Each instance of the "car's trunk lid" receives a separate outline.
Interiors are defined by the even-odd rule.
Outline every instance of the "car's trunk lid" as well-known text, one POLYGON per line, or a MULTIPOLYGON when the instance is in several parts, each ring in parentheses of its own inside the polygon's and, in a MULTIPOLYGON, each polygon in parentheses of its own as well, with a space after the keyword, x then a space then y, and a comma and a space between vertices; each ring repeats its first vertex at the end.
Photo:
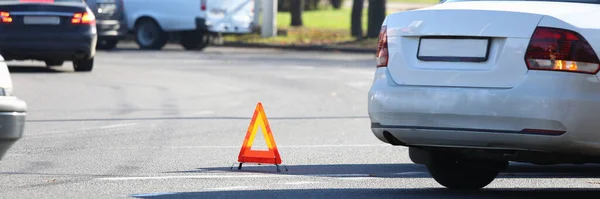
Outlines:
POLYGON ((231 32, 237 32, 237 28, 245 28, 249 27, 252 22, 254 13, 254 0, 214 0, 212 1, 208 1, 207 6, 207 15, 206 19, 208 23, 211 27, 218 31, 231 32))
POLYGON ((84 3, 74 3, 68 2, 62 3, 56 2, 54 3, 0 3, 0 11, 9 13, 13 21, 10 23, 2 23, 2 31, 10 31, 14 32, 25 31, 32 32, 39 31, 40 33, 55 32, 60 32, 77 30, 80 26, 71 24, 71 20, 73 17, 74 13, 82 13, 87 11, 84 3))
MULTIPOLYGON (((467 87, 510 88, 519 83, 528 71, 523 58, 530 38, 538 24, 545 15, 540 14, 490 8, 480 2, 479 6, 459 6, 460 3, 451 3, 447 6, 441 5, 426 9, 399 13, 390 15, 386 21, 388 32, 388 43, 390 55, 388 68, 393 78, 398 84, 407 85, 431 86, 467 87)), ((498 5, 509 5, 500 3, 498 5)))

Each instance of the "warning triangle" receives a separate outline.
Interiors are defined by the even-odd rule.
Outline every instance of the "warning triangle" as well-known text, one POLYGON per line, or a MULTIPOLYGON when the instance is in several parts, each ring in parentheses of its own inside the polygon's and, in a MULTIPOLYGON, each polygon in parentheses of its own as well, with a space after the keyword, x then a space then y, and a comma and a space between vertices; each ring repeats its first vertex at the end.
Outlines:
POLYGON ((239 154, 238 159, 239 163, 255 163, 274 164, 278 165, 282 162, 272 133, 265 113, 261 102, 260 101, 257 105, 250 124, 239 154), (268 150, 251 150, 252 146, 259 131, 262 131, 262 135, 267 145, 268 150))

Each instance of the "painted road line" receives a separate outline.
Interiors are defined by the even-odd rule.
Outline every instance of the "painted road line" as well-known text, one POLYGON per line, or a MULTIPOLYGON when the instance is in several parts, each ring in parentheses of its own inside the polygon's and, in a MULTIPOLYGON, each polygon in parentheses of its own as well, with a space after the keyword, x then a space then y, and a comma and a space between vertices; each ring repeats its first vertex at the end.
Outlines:
POLYGON ((235 176, 231 175, 190 175, 188 176, 163 176, 141 177, 110 177, 98 178, 95 180, 104 181, 119 181, 152 180, 158 180, 179 179, 215 179, 238 178, 277 178, 294 177, 290 175, 239 175, 235 176))
POLYGON ((98 130, 115 129, 135 126, 140 124, 138 123, 126 123, 124 124, 118 124, 101 126, 77 129, 51 131, 46 132, 31 134, 26 137, 34 136, 43 135, 55 135, 70 134, 79 132, 84 131, 98 130))
POLYGON ((217 175, 213 174, 207 175, 193 175, 171 176, 142 176, 120 177, 107 177, 97 178, 94 180, 103 181, 133 181, 156 180, 184 179, 231 179, 240 178, 238 179, 247 178, 281 178, 304 177, 324 177, 343 178, 347 178, 358 177, 363 178, 371 176, 371 174, 305 174, 289 175, 281 174, 283 175, 271 174, 244 174, 232 175, 229 173, 223 173, 226 175, 217 175))
POLYGON ((320 183, 322 182, 306 181, 300 181, 296 182, 288 182, 283 184, 290 185, 300 185, 311 184, 315 184, 320 183))
MULTIPOLYGON (((141 147, 121 147, 107 148, 104 150, 131 150, 152 149, 239 149, 241 146, 178 146, 150 147, 145 146, 141 147)), ((370 145, 368 144, 352 144, 348 145, 294 145, 282 146, 278 145, 277 148, 340 148, 361 147, 391 147, 391 145, 383 144, 370 145)))

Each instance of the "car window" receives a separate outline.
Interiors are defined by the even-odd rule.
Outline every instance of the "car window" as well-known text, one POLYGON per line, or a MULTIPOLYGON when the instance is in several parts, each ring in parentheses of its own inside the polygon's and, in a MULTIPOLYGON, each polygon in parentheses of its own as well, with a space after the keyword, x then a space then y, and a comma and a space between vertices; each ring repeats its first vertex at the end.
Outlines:
POLYGON ((458 2, 477 1, 535 1, 554 2, 568 2, 581 3, 600 4, 600 0, 441 0, 441 3, 458 2))

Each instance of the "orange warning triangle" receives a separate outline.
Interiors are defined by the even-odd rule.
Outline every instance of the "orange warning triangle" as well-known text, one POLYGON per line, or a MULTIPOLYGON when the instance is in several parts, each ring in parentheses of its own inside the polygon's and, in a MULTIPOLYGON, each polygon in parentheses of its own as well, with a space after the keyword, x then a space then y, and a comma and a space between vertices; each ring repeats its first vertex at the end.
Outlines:
POLYGON ((281 164, 282 160, 281 159, 274 139, 264 110, 262 104, 259 102, 257 105, 250 124, 243 144, 238 157, 238 161, 241 163, 254 163, 277 164, 275 165, 281 164), (251 150, 257 132, 260 127, 268 148, 268 150, 251 150))

